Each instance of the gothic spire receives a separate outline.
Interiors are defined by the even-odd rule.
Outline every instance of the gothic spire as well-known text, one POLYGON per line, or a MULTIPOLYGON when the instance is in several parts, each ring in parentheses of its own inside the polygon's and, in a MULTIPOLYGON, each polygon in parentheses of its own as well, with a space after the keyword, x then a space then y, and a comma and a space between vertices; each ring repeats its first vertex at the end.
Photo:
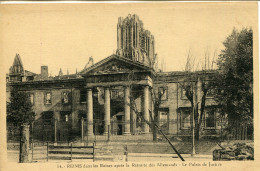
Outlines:
POLYGON ((9 69, 9 74, 23 74, 24 70, 23 66, 22 61, 19 54, 16 54, 15 58, 14 59, 13 64, 9 69))
POLYGON ((59 76, 63 76, 63 73, 61 67, 60 69, 58 77, 59 76))

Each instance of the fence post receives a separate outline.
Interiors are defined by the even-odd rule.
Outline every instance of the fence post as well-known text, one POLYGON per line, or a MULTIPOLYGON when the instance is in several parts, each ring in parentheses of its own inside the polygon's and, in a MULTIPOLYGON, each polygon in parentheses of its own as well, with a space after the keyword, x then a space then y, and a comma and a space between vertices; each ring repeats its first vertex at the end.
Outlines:
POLYGON ((47 163, 48 161, 48 148, 49 144, 48 146, 48 140, 47 143, 47 163))
POLYGON ((110 125, 108 125, 108 141, 110 141, 110 125))
POLYGON ((245 140, 247 140, 248 139, 247 134, 247 125, 246 123, 245 132, 245 140))
POLYGON ((84 145, 84 120, 82 116, 81 121, 81 144, 84 145))
POLYGON ((72 161, 72 142, 71 145, 71 152, 70 150, 71 156, 71 163, 72 161))
POLYGON ((70 142, 69 131, 69 125, 67 121, 67 132, 68 144, 68 146, 70 142))
POLYGON ((93 163, 95 159, 95 143, 93 143, 93 163))
POLYGON ((32 145, 31 149, 32 147, 32 160, 31 160, 33 163, 33 159, 34 147, 33 140, 31 144, 32 145))
POLYGON ((32 143, 31 143, 32 145, 31 149, 32 147, 32 163, 33 161, 33 156, 34 148, 33 150, 34 146, 34 143, 33 145, 34 139, 33 138, 34 134, 33 129, 34 131, 34 122, 32 122, 32 133, 31 137, 33 137, 31 139, 32 143))
POLYGON ((31 163, 33 163, 33 142, 31 142, 32 155, 31 163))
POLYGON ((111 125, 110 130, 111 128, 111 135, 114 135, 114 130, 113 132, 114 128, 114 126, 113 119, 110 124, 111 125))
POLYGON ((242 124, 241 129, 241 140, 244 140, 244 124, 242 124))
POLYGON ((55 138, 54 142, 54 146, 58 145, 57 144, 57 119, 55 119, 54 126, 54 135, 55 133, 54 138, 55 138))
MULTIPOLYGON (((88 125, 87 127, 87 131, 86 135, 87 137, 86 144, 88 147, 88 137, 89 139, 88 135, 89 137, 88 132, 88 125)), ((88 122, 87 125, 89 124, 88 122)))
POLYGON ((125 154, 126 158, 125 159, 127 163, 128 161, 128 149, 126 144, 125 149, 125 154))
POLYGON ((95 122, 95 136, 94 134, 95 138, 94 136, 95 139, 94 142, 96 146, 96 140, 97 142, 96 138, 97 132, 98 124, 99 123, 95 122))

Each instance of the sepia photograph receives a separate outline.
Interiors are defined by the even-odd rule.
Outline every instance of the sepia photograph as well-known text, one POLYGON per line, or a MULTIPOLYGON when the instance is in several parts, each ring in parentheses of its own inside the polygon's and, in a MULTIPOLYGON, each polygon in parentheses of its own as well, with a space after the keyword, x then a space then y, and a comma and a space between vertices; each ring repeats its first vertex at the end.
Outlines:
POLYGON ((3 80, 0 87, 4 96, 1 101, 1 132, 5 145, 0 149, 6 152, 1 154, 9 164, 25 163, 29 165, 46 164, 54 164, 53 169, 83 168, 94 169, 168 169, 194 167, 194 166, 219 169, 232 163, 241 168, 253 167, 257 149, 256 141, 258 138, 259 92, 258 35, 258 4, 254 2, 137 2, 119 2, 103 3, 60 3, 0 4, 0 55, 3 80))

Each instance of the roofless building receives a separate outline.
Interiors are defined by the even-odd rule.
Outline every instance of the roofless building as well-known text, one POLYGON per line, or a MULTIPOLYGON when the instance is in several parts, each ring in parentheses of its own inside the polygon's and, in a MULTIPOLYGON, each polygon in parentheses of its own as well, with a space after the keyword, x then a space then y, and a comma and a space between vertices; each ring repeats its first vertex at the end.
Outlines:
MULTIPOLYGON (((150 114, 153 115, 152 90, 160 91, 163 87, 165 90, 159 110, 159 125, 166 134, 174 136, 190 136, 190 132, 191 108, 190 103, 186 97, 179 83, 183 80, 184 72, 156 72, 154 68, 156 58, 155 51, 155 41, 154 37, 148 30, 144 29, 144 25, 137 15, 129 15, 125 18, 119 17, 117 27, 117 49, 116 54, 113 54, 94 64, 92 57, 84 69, 77 73, 64 75, 61 70, 57 76, 50 77, 48 74, 48 66, 42 66, 40 75, 33 73, 24 69, 20 55, 17 54, 7 76, 7 101, 9 100, 10 94, 10 90, 13 88, 28 92, 36 115, 34 127, 34 137, 43 140, 52 140, 61 141, 66 140, 70 137, 80 137, 83 128, 83 137, 95 135, 105 135, 109 133, 113 135, 123 135, 150 134, 151 130, 147 124, 136 114, 129 104, 133 98, 137 109, 146 120, 150 120, 150 114)), ((216 118, 217 114, 214 109, 215 103, 210 93, 207 98, 205 113, 203 120, 203 135, 214 136, 218 136, 220 127, 217 123, 216 118)), ((198 80, 197 84, 200 85, 198 80)))

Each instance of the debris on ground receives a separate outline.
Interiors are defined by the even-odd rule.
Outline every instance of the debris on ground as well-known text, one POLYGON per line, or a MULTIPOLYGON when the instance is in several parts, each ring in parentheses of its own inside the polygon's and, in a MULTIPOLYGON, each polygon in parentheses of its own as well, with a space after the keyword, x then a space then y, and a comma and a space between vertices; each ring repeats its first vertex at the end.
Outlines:
POLYGON ((254 148, 251 146, 244 143, 236 143, 232 145, 227 147, 223 147, 222 149, 217 149, 213 151, 213 159, 214 161, 223 160, 254 160, 254 148))

